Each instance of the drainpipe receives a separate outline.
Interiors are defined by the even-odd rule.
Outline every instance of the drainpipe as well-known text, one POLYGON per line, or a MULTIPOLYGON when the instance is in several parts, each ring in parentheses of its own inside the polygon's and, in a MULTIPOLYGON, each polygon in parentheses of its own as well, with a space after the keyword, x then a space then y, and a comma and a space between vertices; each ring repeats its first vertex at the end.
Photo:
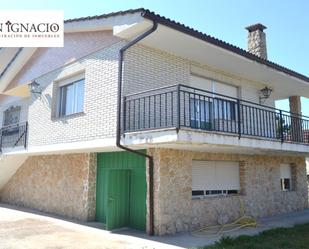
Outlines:
POLYGON ((124 52, 129 48, 137 43, 152 33, 156 30, 158 25, 156 21, 153 21, 153 27, 141 34, 121 48, 119 52, 119 60, 118 83, 118 89, 117 112, 117 117, 116 140, 116 146, 122 149, 138 155, 143 157, 148 158, 149 166, 148 172, 149 178, 149 225, 150 229, 149 231, 149 235, 154 235, 154 203, 153 188, 154 190, 153 183, 153 168, 154 166, 153 157, 147 154, 137 151, 131 149, 122 145, 120 141, 121 139, 121 123, 122 101, 122 88, 123 68, 124 52))

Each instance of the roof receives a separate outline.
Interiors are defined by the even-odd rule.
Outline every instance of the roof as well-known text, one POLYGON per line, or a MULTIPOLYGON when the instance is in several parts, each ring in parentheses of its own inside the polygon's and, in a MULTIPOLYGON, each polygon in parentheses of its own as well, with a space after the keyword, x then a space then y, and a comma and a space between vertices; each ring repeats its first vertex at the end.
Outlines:
POLYGON ((22 48, 19 48, 13 57, 14 58, 11 58, 7 65, 6 65, 0 73, 0 80, 2 77, 9 68, 10 66, 14 61, 20 53, 22 50, 22 48))
MULTIPOLYGON (((131 9, 124 11, 114 12, 106 14, 93 16, 84 17, 73 19, 66 20, 65 23, 105 18, 113 16, 131 14, 139 13, 140 12, 143 17, 157 22, 162 25, 164 25, 204 41, 229 51, 237 54, 248 59, 265 65, 276 70, 305 81, 309 83, 309 77, 295 71, 263 58, 257 56, 241 48, 206 34, 192 28, 183 24, 157 14, 147 9, 141 8, 136 9, 131 9)), ((248 27, 247 28, 250 32, 257 29, 265 29, 266 27, 260 24, 256 24, 248 27)))
POLYGON ((124 11, 113 12, 105 14, 92 16, 83 17, 71 19, 68 19, 63 22, 67 23, 79 21, 82 21, 98 19, 106 18, 114 16, 122 15, 133 14, 140 12, 150 11, 143 8, 139 8, 137 9, 131 9, 124 11))
POLYGON ((170 27, 192 36, 198 38, 214 45, 222 48, 237 54, 246 58, 257 62, 265 65, 274 69, 282 72, 305 81, 309 83, 309 77, 292 70, 280 65, 270 61, 257 56, 241 48, 223 41, 211 36, 196 30, 185 25, 162 16, 156 14, 148 10, 144 10, 142 14, 145 18, 155 20, 159 23, 170 27))
MULTIPOLYGON (((181 32, 214 45, 221 48, 239 55, 248 59, 265 65, 271 68, 302 80, 309 83, 309 77, 295 71, 263 58, 257 56, 241 48, 216 38, 206 34, 180 23, 165 17, 157 14, 147 9, 141 8, 136 9, 131 9, 124 11, 114 12, 106 14, 100 15, 83 17, 72 19, 65 20, 65 23, 77 22, 82 21, 92 20, 106 18, 115 16, 140 13, 142 17, 151 20, 155 21, 160 24, 164 25, 181 32)), ((247 27, 247 29, 251 28, 249 31, 253 28, 254 29, 262 29, 267 28, 262 25, 258 24, 247 27)))

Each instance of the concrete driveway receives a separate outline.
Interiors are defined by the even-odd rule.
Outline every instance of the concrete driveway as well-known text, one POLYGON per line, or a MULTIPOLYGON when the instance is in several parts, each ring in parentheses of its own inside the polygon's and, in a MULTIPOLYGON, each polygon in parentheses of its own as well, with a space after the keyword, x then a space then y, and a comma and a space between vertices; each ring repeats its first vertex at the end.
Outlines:
MULTIPOLYGON (((169 248, 173 249, 178 248, 184 248, 208 245, 219 239, 221 237, 194 237, 189 233, 182 233, 170 236, 150 237, 143 233, 132 230, 123 230, 112 233, 99 228, 91 227, 88 225, 95 226, 99 224, 79 224, 53 217, 37 212, 31 210, 14 207, 0 203, 0 249, 104 249, 108 248, 113 249, 146 249, 169 248)), ((260 219, 257 228, 245 229, 232 232, 226 235, 234 236, 238 236, 242 234, 253 235, 265 230, 277 227, 289 227, 298 224, 309 222, 309 209, 301 212, 282 215, 260 219)))
MULTIPOLYGON (((0 204, 0 249, 98 249, 143 248, 178 248, 142 238, 138 238, 130 235, 113 233, 97 228, 87 226, 84 224, 78 224, 38 213, 31 213, 26 209, 20 209, 18 210, 13 207, 4 204, 0 204)), ((143 235, 136 231, 137 235, 143 235)), ((134 231, 124 231, 134 233, 134 231)))

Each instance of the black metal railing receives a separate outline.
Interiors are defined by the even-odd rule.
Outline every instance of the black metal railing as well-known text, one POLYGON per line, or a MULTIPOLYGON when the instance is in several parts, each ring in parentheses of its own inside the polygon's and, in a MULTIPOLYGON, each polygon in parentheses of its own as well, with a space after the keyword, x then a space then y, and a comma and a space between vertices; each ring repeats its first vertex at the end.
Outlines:
POLYGON ((230 133, 240 136, 245 135, 290 142, 309 143, 309 117, 302 116, 274 108, 212 92, 207 91, 183 85, 174 85, 128 95, 123 98, 123 109, 122 132, 130 132, 159 129, 168 128, 188 128, 211 131, 230 133))
POLYGON ((22 122, 24 123, 20 123, 3 127, 1 128, 0 133, 1 137, 0 142, 0 146, 1 150, 4 148, 11 148, 23 146, 26 149, 27 145, 28 123, 26 122, 22 122))

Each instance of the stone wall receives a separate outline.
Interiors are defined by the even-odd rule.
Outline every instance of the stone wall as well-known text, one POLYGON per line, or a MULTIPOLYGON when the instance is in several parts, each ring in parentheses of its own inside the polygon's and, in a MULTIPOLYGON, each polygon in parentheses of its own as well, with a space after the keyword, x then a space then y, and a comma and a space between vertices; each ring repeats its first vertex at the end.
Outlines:
POLYGON ((83 221, 95 219, 95 195, 96 173, 96 154, 83 153, 85 154, 71 154, 57 155, 35 156, 29 157, 4 187, 0 190, 0 200, 3 202, 23 206, 58 215, 83 221))
POLYGON ((88 179, 88 191, 87 206, 86 210, 88 214, 87 220, 89 221, 93 221, 95 220, 96 210, 96 187, 97 167, 97 154, 95 153, 90 153, 89 156, 89 160, 88 179))
POLYGON ((267 59, 267 55, 266 38, 266 34, 261 30, 258 29, 248 33, 248 51, 264 59, 267 59))
POLYGON ((290 112, 301 115, 302 113, 301 101, 301 97, 299 96, 290 96, 289 99, 289 104, 290 112))
POLYGON ((188 231, 200 228, 206 225, 226 223, 232 221, 240 216, 240 205, 243 203, 246 214, 256 217, 261 217, 305 209, 308 205, 308 192, 306 179, 305 158, 301 157, 277 156, 256 156, 216 154, 164 149, 150 149, 149 151, 155 158, 154 174, 155 220, 155 233, 161 235, 184 231, 188 231), (192 165, 192 160, 228 160, 240 162, 240 178, 241 194, 236 196, 216 197, 211 197, 201 200, 197 199, 193 200, 191 195, 192 177, 191 169, 192 165), (282 192, 280 188, 280 163, 290 163, 294 165, 294 187, 293 191, 287 192, 282 192))

